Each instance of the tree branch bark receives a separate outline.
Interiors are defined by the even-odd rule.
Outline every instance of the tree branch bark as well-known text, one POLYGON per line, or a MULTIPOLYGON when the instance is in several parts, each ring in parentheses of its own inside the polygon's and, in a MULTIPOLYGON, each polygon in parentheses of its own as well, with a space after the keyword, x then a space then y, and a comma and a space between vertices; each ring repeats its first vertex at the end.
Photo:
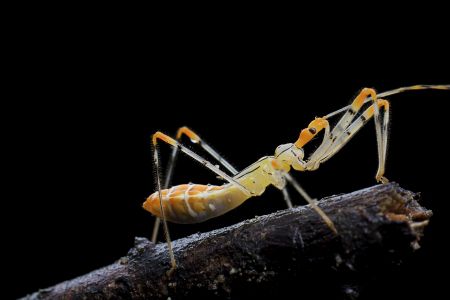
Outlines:
POLYGON ((322 296, 351 299, 357 298, 361 288, 375 274, 381 274, 407 257, 418 247, 418 241, 432 213, 417 204, 417 195, 401 188, 395 182, 321 200, 319 205, 333 221, 338 231, 338 235, 334 235, 317 214, 307 206, 298 207, 251 219, 226 228, 190 236, 173 242, 178 267, 174 274, 168 277, 169 263, 166 244, 162 243, 156 245, 143 238, 136 238, 136 244, 125 257, 110 265, 85 275, 37 292, 23 299, 152 299, 213 297, 217 298, 278 297, 283 294, 293 293, 303 299, 322 296))

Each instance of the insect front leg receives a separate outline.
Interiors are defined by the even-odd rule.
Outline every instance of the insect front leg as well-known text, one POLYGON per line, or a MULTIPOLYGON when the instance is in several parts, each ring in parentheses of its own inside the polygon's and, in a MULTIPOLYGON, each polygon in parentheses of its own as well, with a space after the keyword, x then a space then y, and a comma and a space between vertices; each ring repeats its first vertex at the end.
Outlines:
MULTIPOLYGON (((308 160, 307 167, 308 170, 313 170, 317 169, 320 163, 320 158, 322 158, 325 154, 329 152, 334 142, 336 141, 337 137, 341 135, 350 124, 359 110, 363 107, 365 101, 369 96, 376 100, 376 93, 374 89, 364 88, 358 95, 354 100, 342 117, 334 127, 332 131, 327 134, 325 134, 322 143, 310 157, 308 160)), ((330 130, 329 124, 326 118, 318 118, 318 120, 324 120, 321 122, 325 122, 325 129, 330 130)), ((314 128, 311 123, 308 129, 317 128, 317 124, 314 128)), ((320 128, 318 128, 317 132, 314 133, 314 137, 319 132, 320 128)))
POLYGON ((302 147, 307 143, 323 129, 326 130, 322 143, 312 154, 307 161, 305 170, 314 170, 318 168, 320 163, 324 162, 330 158, 346 144, 351 138, 370 118, 374 117, 375 121, 378 151, 378 158, 379 162, 376 177, 377 181, 385 183, 389 181, 383 176, 385 169, 389 115, 389 103, 385 100, 377 100, 376 90, 365 88, 359 94, 345 112, 343 116, 334 127, 332 131, 328 133, 329 128, 329 124, 326 118, 316 118, 306 129, 302 130, 299 138, 295 144, 298 147, 302 147), (356 116, 366 102, 369 97, 374 104, 355 120, 356 116), (384 110, 380 114, 380 107, 384 110))
POLYGON ((338 133, 333 139, 332 143, 325 152, 322 152, 320 156, 313 154, 311 160, 307 161, 307 165, 317 165, 326 161, 338 152, 372 117, 375 121, 377 143, 378 149, 378 162, 379 160, 378 169, 376 175, 376 180, 383 183, 387 183, 389 181, 384 176, 386 159, 388 135, 389 115, 389 102, 385 100, 380 99, 367 109, 352 123, 344 130, 338 133))

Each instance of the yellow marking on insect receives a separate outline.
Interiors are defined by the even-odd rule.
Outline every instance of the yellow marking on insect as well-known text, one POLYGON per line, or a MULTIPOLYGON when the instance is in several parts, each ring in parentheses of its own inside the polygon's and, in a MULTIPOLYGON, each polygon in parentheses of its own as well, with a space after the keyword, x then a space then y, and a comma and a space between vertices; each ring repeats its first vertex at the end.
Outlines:
POLYGON ((170 197, 168 201, 172 209, 175 213, 176 214, 180 214, 184 215, 188 213, 185 208, 184 204, 183 203, 183 199, 181 199, 178 197, 170 197))
MULTIPOLYGON (((387 111, 390 107, 390 103, 387 100, 381 99, 377 100, 377 102, 378 107, 384 107, 387 111)), ((374 107, 373 105, 369 107, 363 115, 366 119, 371 118, 374 114, 374 107)))
POLYGON ((176 190, 172 192, 170 196, 173 197, 177 197, 184 194, 185 192, 182 190, 176 190))
POLYGON ((328 121, 326 119, 322 118, 314 118, 316 119, 311 122, 310 123, 308 127, 314 127, 319 131, 326 127, 328 125, 328 121))
POLYGON ((216 191, 224 189, 224 186, 212 186, 210 189, 210 191, 216 191))
POLYGON ((275 159, 274 158, 271 162, 272 167, 276 170, 280 170, 281 168, 281 167, 277 160, 275 159))
POLYGON ((384 107, 387 111, 390 107, 390 103, 387 100, 381 99, 380 98, 377 102, 379 107, 384 107))
POLYGON ((448 85, 437 85, 436 84, 435 89, 445 90, 449 90, 450 88, 450 86, 448 85))
POLYGON ((314 137, 314 134, 309 130, 311 129, 307 128, 301 131, 299 138, 295 143, 295 145, 297 148, 301 148, 307 143, 314 137))
POLYGON ((184 126, 179 129, 176 136, 176 139, 179 140, 183 134, 184 134, 190 138, 192 142, 197 143, 200 141, 200 137, 194 132, 190 129, 188 127, 184 126))
POLYGON ((191 207, 196 213, 201 213, 205 211, 206 210, 206 206, 204 200, 196 197, 195 196, 193 197, 189 197, 189 199, 188 200, 191 207))
POLYGON ((308 128, 302 130, 300 134, 299 138, 295 143, 296 148, 301 148, 306 144, 316 135, 322 130, 326 127, 328 126, 328 122, 326 119, 322 118, 317 118, 311 122, 308 127, 308 128))
POLYGON ((195 185, 190 189, 188 194, 190 195, 194 195, 200 193, 200 192, 204 192, 208 187, 207 185, 195 185))
POLYGON ((152 135, 152 141, 153 145, 156 145, 157 143, 157 139, 160 139, 169 144, 173 146, 176 146, 177 144, 177 142, 172 138, 168 136, 163 133, 159 131, 152 135))
POLYGON ((361 108, 365 101, 368 97, 369 96, 373 99, 375 100, 376 98, 376 93, 374 89, 368 88, 364 88, 358 96, 356 97, 351 106, 354 112, 355 111, 359 110, 361 108))
MULTIPOLYGON (((214 216, 210 214, 222 214, 233 208, 236 201, 240 203, 238 197, 242 197, 242 193, 238 188, 236 194, 233 187, 229 193, 226 192, 222 194, 222 190, 230 189, 230 185, 215 186, 213 185, 189 184, 183 184, 181 185, 172 187, 171 189, 165 189, 161 191, 162 199, 161 203, 166 214, 166 219, 178 223, 196 223, 214 216), (226 202, 226 205, 218 205, 213 201, 218 201, 222 203, 226 202), (202 214, 203 219, 199 218, 197 214, 202 214), (227 202, 227 198, 234 201, 227 202)), ((144 209, 158 217, 161 216, 159 193, 155 192, 147 198, 143 205, 144 209)))

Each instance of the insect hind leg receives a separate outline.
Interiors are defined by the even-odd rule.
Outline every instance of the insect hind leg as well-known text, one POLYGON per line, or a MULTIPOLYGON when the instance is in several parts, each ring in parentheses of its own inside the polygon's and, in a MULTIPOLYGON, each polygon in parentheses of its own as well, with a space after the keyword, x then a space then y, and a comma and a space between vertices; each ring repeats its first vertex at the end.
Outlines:
POLYGON ((216 174, 220 176, 225 180, 233 184, 248 196, 252 196, 253 193, 233 178, 208 161, 186 147, 184 146, 174 139, 163 133, 158 131, 152 135, 152 144, 154 152, 154 160, 157 178, 157 186, 159 198, 160 209, 163 223, 164 233, 167 241, 169 252, 171 264, 171 268, 168 273, 171 274, 176 268, 176 262, 173 251, 172 244, 169 233, 167 222, 165 216, 164 208, 162 204, 162 194, 160 170, 159 154, 158 147, 158 140, 162 141, 172 146, 172 147, 179 148, 180 151, 197 161, 216 174))
MULTIPOLYGON (((195 132, 189 128, 184 126, 177 129, 176 140, 179 144, 183 136, 187 136, 193 144, 197 144, 216 160, 219 163, 229 171, 232 175, 236 175, 238 172, 230 163, 209 145, 195 132)), ((180 152, 178 147, 174 147, 172 151, 170 159, 167 168, 164 185, 164 189, 167 189, 170 185, 172 180, 173 174, 179 153, 180 152)), ((152 242, 156 243, 158 232, 159 234, 160 219, 156 217, 153 229, 152 238, 152 242)))
POLYGON ((168 272, 168 275, 171 275, 177 266, 174 254, 171 240, 170 236, 167 222, 165 216, 164 208, 162 204, 162 194, 161 183, 160 170, 159 153, 157 144, 156 139, 153 139, 153 151, 154 155, 153 156, 156 172, 156 177, 157 185, 159 200, 161 215, 162 216, 164 232, 168 247, 169 254, 171 266, 171 268, 168 272))

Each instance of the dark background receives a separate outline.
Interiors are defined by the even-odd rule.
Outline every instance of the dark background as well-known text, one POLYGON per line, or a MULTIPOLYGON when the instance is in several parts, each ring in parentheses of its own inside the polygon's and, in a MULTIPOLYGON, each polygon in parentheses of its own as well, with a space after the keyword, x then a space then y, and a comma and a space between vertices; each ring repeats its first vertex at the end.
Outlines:
MULTIPOLYGON (((30 28, 11 62, 17 66, 9 73, 13 95, 3 111, 9 121, 6 127, 9 153, 5 160, 11 165, 6 186, 14 192, 3 198, 6 239, 4 262, 8 276, 9 297, 18 297, 88 272, 111 263, 126 254, 136 236, 150 237, 154 218, 141 208, 142 201, 155 190, 149 137, 157 130, 172 134, 183 124, 191 127, 238 168, 242 169, 262 156, 272 154, 277 145, 295 141, 300 131, 316 116, 324 115, 349 103, 362 87, 374 87, 380 92, 406 85, 450 83, 449 75, 439 45, 432 45, 433 53, 412 54, 402 50, 415 45, 415 41, 404 41, 403 48, 382 48, 370 53, 355 40, 343 41, 350 49, 334 43, 332 47, 304 36, 300 39, 276 33, 262 34, 244 34, 238 37, 215 33, 181 32, 176 35, 158 36, 140 31, 97 28, 79 33, 77 27, 43 34, 30 28)), ((406 188, 423 193, 423 205, 433 210, 435 214, 421 243, 423 247, 395 273, 386 274, 384 290, 372 288, 365 299, 406 297, 416 299, 444 289, 437 281, 447 262, 445 241, 447 198, 442 196, 445 189, 447 152, 444 142, 448 136, 447 116, 443 104, 450 100, 450 91, 416 91, 390 97, 392 105, 392 123, 386 176, 406 188)), ((377 164, 374 124, 369 123, 341 152, 315 172, 295 175, 312 196, 318 197, 347 192, 373 185, 377 164)), ((284 203, 275 189, 271 188, 261 197, 252 199, 228 215, 197 225, 169 225, 174 239, 200 231, 207 231, 284 208, 284 203)), ((215 176, 183 156, 177 168, 174 183, 217 183, 215 176)), ((167 157, 170 148, 162 146, 163 159, 167 157)), ((295 205, 304 203, 293 193, 295 205)))

